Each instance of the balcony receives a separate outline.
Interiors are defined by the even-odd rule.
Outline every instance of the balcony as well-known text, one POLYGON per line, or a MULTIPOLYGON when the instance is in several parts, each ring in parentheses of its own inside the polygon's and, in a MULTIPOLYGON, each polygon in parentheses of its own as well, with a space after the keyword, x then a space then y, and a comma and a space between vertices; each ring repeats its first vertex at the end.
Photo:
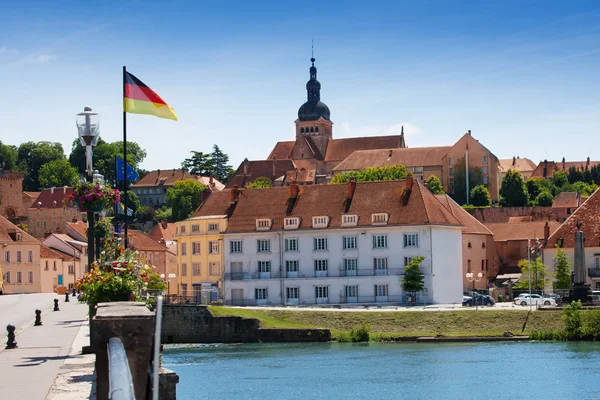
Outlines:
POLYGON ((387 268, 383 269, 367 268, 350 270, 340 269, 339 272, 339 277, 366 276, 398 276, 404 273, 404 268, 387 268))
POLYGON ((351 270, 338 269, 338 271, 331 269, 324 271, 314 271, 310 274, 306 274, 295 271, 293 272, 282 272, 278 271, 264 272, 241 272, 225 273, 224 280, 231 280, 276 279, 282 278, 289 279, 331 278, 344 277, 359 277, 382 276, 401 276, 404 272, 404 268, 394 268, 376 269, 372 268, 362 268, 351 270))
POLYGON ((243 272, 225 273, 225 280, 242 280, 263 279, 269 279, 280 278, 282 274, 278 271, 266 272, 260 272, 257 271, 253 272, 243 272))
POLYGON ((590 277, 595 278, 600 278, 600 268, 588 268, 588 273, 590 277))

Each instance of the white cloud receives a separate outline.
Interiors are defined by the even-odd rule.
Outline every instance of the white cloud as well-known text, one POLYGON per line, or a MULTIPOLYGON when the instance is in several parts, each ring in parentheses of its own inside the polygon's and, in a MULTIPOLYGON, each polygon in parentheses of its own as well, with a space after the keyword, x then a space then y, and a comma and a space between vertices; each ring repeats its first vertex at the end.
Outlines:
POLYGON ((404 128, 404 132, 405 136, 410 137, 416 136, 421 133, 421 129, 416 125, 408 123, 402 123, 387 125, 368 125, 352 126, 347 122, 341 122, 340 129, 343 133, 342 137, 353 137, 376 136, 399 135, 402 130, 402 125, 404 128))
POLYGON ((33 58, 31 61, 35 63, 42 63, 40 64, 46 63, 51 61, 55 61, 57 58, 55 55, 43 54, 33 58))

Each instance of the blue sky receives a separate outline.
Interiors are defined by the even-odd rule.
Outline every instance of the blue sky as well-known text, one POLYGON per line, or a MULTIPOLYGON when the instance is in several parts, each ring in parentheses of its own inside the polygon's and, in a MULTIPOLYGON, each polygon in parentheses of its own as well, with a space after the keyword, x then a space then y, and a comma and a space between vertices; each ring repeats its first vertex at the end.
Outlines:
POLYGON ((128 115, 128 139, 138 142, 149 153, 142 166, 147 169, 177 168, 191 150, 210 151, 215 142, 229 155, 235 168, 243 158, 264 159, 277 141, 293 140, 297 110, 306 98, 311 39, 315 41, 316 66, 322 87, 321 98, 330 108, 335 138, 398 133, 404 123, 408 147, 451 145, 468 130, 501 159, 519 156, 534 159, 600 159, 600 94, 600 1, 373 1, 275 1, 114 1, 92 2, 70 1, 0 2, 0 140, 8 144, 44 140, 62 142, 67 154, 76 135, 75 114, 88 105, 100 113, 101 135, 107 142, 122 138, 122 65, 160 94, 179 114, 179 122, 138 115, 128 115))

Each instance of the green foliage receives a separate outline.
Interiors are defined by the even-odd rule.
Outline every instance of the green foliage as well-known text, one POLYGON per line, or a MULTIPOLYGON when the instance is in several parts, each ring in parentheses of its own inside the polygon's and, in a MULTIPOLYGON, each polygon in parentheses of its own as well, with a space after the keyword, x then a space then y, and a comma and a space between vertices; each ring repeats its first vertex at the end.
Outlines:
POLYGON ((213 146, 213 150, 211 154, 211 158, 213 162, 213 174, 218 180, 222 182, 226 182, 231 169, 232 169, 230 165, 228 165, 229 159, 228 155, 222 152, 219 147, 215 144, 213 146))
POLYGON ((172 188, 168 188, 166 198, 167 202, 167 206, 171 208, 172 212, 172 217, 177 221, 183 220, 189 217, 200 204, 201 194, 207 188, 195 179, 188 179, 175 182, 172 188))
POLYGON ((518 281, 514 286, 516 289, 529 289, 530 275, 530 268, 531 270, 531 286, 532 290, 540 290, 544 288, 546 283, 548 283, 552 277, 551 273, 547 271, 547 266, 542 261, 541 257, 539 257, 535 260, 529 261, 525 259, 519 260, 518 265, 521 270, 521 276, 518 281))
POLYGON ((525 182, 530 199, 536 199, 541 192, 546 191, 550 192, 552 195, 556 195, 558 192, 558 190, 551 180, 542 178, 535 177, 533 178, 528 178, 525 182))
POLYGON ((570 305, 563 307, 563 316, 562 318, 565 325, 565 330, 566 334, 569 339, 580 339, 582 335, 583 331, 583 317, 581 309, 582 307, 581 301, 578 300, 577 302, 573 301, 570 305))
POLYGON ((121 201, 124 205, 125 199, 127 199, 127 207, 133 210, 134 214, 141 205, 141 203, 137 194, 131 190, 128 190, 126 196, 124 192, 121 192, 121 201))
POLYGON ((564 330, 553 330, 547 331, 533 330, 528 337, 532 340, 545 341, 563 341, 567 340, 567 336, 564 330))
POLYGON ((162 293, 167 288, 167 284, 161 279, 159 274, 153 273, 148 275, 148 282, 147 288, 150 292, 150 290, 156 291, 162 293))
POLYGON ((370 327, 370 325, 363 322, 360 328, 352 329, 350 332, 350 338, 352 342, 369 342, 370 338, 371 325, 370 327))
POLYGON ((40 188, 45 188, 67 186, 71 186, 78 180, 78 173, 69 163, 65 158, 61 159, 57 159, 44 164, 39 170, 39 184, 40 188))
MULTIPOLYGON (((467 187, 466 176, 466 169, 465 158, 463 157, 458 159, 453 166, 454 171, 452 176, 454 180, 453 190, 452 191, 451 196, 458 204, 462 205, 467 204, 466 185, 467 187)), ((473 167, 469 166, 469 195, 470 193, 470 189, 483 184, 483 174, 481 168, 477 167, 473 167)))
POLYGON ((402 286, 404 291, 410 293, 414 299, 416 297, 416 293, 422 291, 424 288, 424 277, 423 273, 419 270, 421 262, 426 258, 423 256, 417 256, 419 257, 414 257, 410 263, 404 267, 404 276, 402 279, 402 286))
POLYGON ((17 150, 15 146, 5 145, 0 141, 0 170, 5 170, 12 171, 17 169, 17 150))
POLYGON ((504 302, 504 295, 500 294, 498 296, 498 301, 499 303, 504 302))
POLYGON ((25 177, 23 183, 23 189, 29 191, 38 191, 40 188, 39 179, 39 172, 43 165, 55 160, 61 160, 66 158, 61 143, 49 142, 42 141, 40 142, 25 142, 20 145, 17 152, 18 160, 18 169, 25 173, 25 177))
POLYGON ((136 210, 135 215, 135 219, 141 222, 145 222, 154 220, 155 216, 155 211, 153 207, 149 206, 141 206, 136 210))
POLYGON ((487 188, 483 185, 478 185, 471 190, 470 197, 470 201, 473 206, 489 206, 491 203, 491 197, 489 192, 487 188))
POLYGON ((155 220, 159 222, 165 219, 172 222, 174 221, 173 218, 172 209, 165 206, 164 206, 159 209, 155 211, 155 217, 154 215, 155 220))
POLYGON ((560 190, 561 189, 568 184, 568 176, 566 172, 561 170, 557 170, 559 171, 554 171, 552 179, 553 184, 560 190))
POLYGON ((571 282, 571 273, 572 269, 568 258, 567 253, 556 245, 557 252, 554 258, 556 271, 556 280, 554 284, 554 289, 569 289, 571 282))
POLYGON ((353 179, 357 182, 377 181, 398 180, 406 179, 408 176, 408 170, 402 165, 389 165, 391 166, 373 167, 358 171, 351 171, 336 175, 332 178, 331 183, 335 184, 342 183, 346 183, 353 179))
POLYGON ((594 183, 589 184, 581 181, 577 181, 572 184, 565 185, 562 191, 571 192, 578 192, 580 195, 588 197, 591 196, 598 187, 599 186, 594 183))
POLYGON ((535 199, 535 205, 545 207, 551 207, 553 203, 554 199, 554 197, 549 191, 545 190, 541 192, 540 192, 536 198, 535 199))
POLYGON ((210 154, 196 151, 191 151, 192 157, 186 159, 181 163, 182 167, 190 172, 190 173, 205 176, 213 176, 220 181, 224 183, 233 175, 231 166, 228 165, 229 159, 228 155, 222 152, 218 145, 214 144, 213 146, 213 150, 210 154))
POLYGON ((505 205, 510 206, 527 206, 529 202, 529 195, 521 174, 518 171, 510 169, 505 175, 501 183, 500 194, 505 205))
POLYGON ((269 179, 265 177, 258 177, 257 179, 252 182, 247 183, 246 186, 247 189, 268 188, 272 187, 272 181, 269 179))
POLYGON ((580 181, 584 181, 584 170, 571 166, 568 171, 567 176, 569 183, 574 183, 580 181))
POLYGON ((436 176, 435 175, 431 175, 427 178, 426 183, 430 191, 434 194, 443 194, 445 193, 440 179, 436 176))

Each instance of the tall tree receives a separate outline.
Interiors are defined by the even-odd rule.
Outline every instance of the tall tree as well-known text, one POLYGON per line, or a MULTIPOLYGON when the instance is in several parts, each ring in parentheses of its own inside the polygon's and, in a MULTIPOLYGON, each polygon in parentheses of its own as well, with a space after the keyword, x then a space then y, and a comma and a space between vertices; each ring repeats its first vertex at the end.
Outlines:
POLYGON ((39 171, 39 182, 40 188, 44 188, 66 186, 70 186, 74 184, 78 178, 78 174, 75 168, 73 168, 67 160, 64 158, 51 161, 42 166, 39 171))
POLYGON ((190 173, 204 176, 213 175, 214 173, 214 163, 212 158, 210 154, 206 154, 202 152, 195 151, 191 151, 192 157, 186 159, 181 163, 182 167, 190 172, 190 173))
POLYGON ((529 202, 529 195, 521 174, 518 171, 510 169, 505 175, 501 183, 500 194, 505 205, 514 207, 519 206, 527 206, 529 202))
POLYGON ((430 191, 434 194, 444 194, 443 186, 442 185, 441 181, 438 177, 434 175, 431 175, 427 178, 426 183, 430 191))
POLYGON ((189 217, 200 204, 201 194, 207 188, 195 179, 188 179, 175 182, 172 188, 167 189, 167 206, 171 208, 172 212, 172 217, 177 221, 183 220, 189 217))
POLYGON ((554 171, 552 179, 552 181, 556 187, 560 190, 565 186, 568 184, 568 176, 566 172, 561 170, 557 170, 559 171, 554 171))
POLYGON ((526 186, 530 199, 536 199, 541 192, 547 191, 554 195, 558 194, 558 191, 551 180, 537 177, 533 177, 526 180, 525 182, 526 186))
POLYGON ((483 185, 478 185, 471 190, 470 197, 470 201, 472 205, 481 207, 485 207, 491 205, 491 197, 489 192, 487 188, 483 185))
POLYGON ((65 159, 65 155, 61 144, 56 142, 48 142, 43 141, 39 142, 25 142, 20 145, 17 152, 19 169, 25 173, 23 185, 24 190, 31 191, 38 191, 40 187, 39 182, 39 169, 45 164, 51 161, 65 159))
POLYGON ((555 277, 554 289, 569 289, 571 282, 571 273, 572 269, 566 252, 557 246, 557 252, 554 258, 556 272, 555 277))
MULTIPOLYGON (((454 170, 452 177, 454 181, 453 187, 453 191, 450 196, 459 204, 463 205, 467 203, 466 194, 466 167, 465 159, 464 157, 457 160, 453 166, 454 170)), ((483 174, 481 168, 477 167, 469 167, 469 191, 473 188, 479 185, 483 185, 483 174)))
POLYGON ((402 287, 404 291, 410 294, 414 302, 416 298, 416 294, 424 289, 424 274, 420 270, 420 264, 426 258, 423 256, 419 256, 413 258, 404 268, 404 276, 402 279, 402 287))
POLYGON ((548 272, 547 266, 542 261, 541 257, 536 258, 538 259, 528 261, 527 259, 523 259, 518 262, 518 265, 521 270, 521 276, 515 286, 515 288, 522 289, 529 289, 530 279, 531 281, 531 286, 532 290, 542 290, 550 280, 552 278, 552 274, 548 272))
POLYGON ((571 166, 568 171, 568 182, 572 184, 579 181, 583 181, 584 179, 584 171, 581 169, 574 166, 571 166))
POLYGON ((6 170, 11 171, 17 169, 17 150, 15 146, 7 145, 3 144, 0 140, 0 170, 6 170))
POLYGON ((213 163, 213 167, 214 175, 218 180, 222 182, 226 182, 229 172, 232 168, 229 164, 228 166, 229 159, 228 155, 222 152, 216 144, 213 146, 213 150, 211 154, 211 158, 213 163))

